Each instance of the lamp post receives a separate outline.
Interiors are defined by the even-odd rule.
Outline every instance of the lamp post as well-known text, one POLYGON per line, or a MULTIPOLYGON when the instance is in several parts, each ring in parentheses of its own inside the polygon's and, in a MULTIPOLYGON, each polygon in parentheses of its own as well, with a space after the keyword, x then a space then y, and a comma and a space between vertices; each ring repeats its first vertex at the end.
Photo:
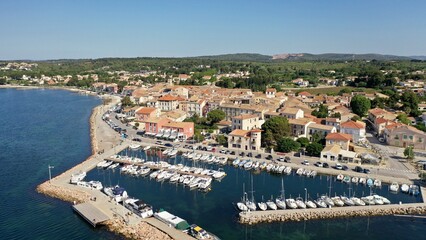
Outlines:
POLYGON ((304 188, 305 192, 305 202, 307 202, 307 188, 304 188))
POLYGON ((55 167, 53 166, 48 165, 49 177, 49 184, 51 181, 51 169, 52 169, 55 167))

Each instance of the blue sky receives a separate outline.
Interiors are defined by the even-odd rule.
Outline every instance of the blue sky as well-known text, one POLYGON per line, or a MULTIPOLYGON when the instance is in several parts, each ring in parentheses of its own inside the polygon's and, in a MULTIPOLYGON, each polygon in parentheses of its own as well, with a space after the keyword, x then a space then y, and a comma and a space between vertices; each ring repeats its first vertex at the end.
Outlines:
POLYGON ((208 55, 231 53, 257 53, 266 54, 307 52, 312 53, 376 53, 402 55, 426 55, 426 1, 422 0, 297 0, 264 0, 260 1, 244 0, 156 0, 152 1, 88 0, 0 0, 0 59, 49 59, 72 58, 127 57, 174 57, 208 55))

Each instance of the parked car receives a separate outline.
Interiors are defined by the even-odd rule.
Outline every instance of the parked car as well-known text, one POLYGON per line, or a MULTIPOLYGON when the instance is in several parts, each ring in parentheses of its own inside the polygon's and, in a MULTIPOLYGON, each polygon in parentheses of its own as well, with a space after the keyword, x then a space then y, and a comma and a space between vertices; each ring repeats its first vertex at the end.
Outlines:
POLYGON ((257 158, 261 158, 261 154, 258 154, 254 157, 257 158))
POLYGON ((344 165, 342 166, 342 170, 347 171, 349 169, 348 166, 344 165))
POLYGON ((206 149, 204 150, 208 151, 212 151, 213 147, 209 146, 208 146, 204 148, 206 149))
POLYGON ((164 146, 168 147, 172 147, 174 146, 170 143, 165 143, 164 146))
POLYGON ((327 163, 323 163, 323 168, 329 168, 329 164, 327 163))
POLYGON ((358 172, 362 172, 360 173, 364 172, 364 169, 362 167, 358 166, 357 165, 354 169, 354 171, 358 172))
POLYGON ((235 155, 235 151, 231 151, 230 153, 231 155, 235 155))
POLYGON ((318 167, 323 167, 323 163, 318 161, 318 163, 317 161, 314 165, 318 167))
POLYGON ((239 156, 244 157, 245 155, 244 151, 243 153, 242 151, 239 155, 239 156))
POLYGON ((249 152, 247 155, 247 157, 253 157, 252 153, 249 152))
POLYGON ((222 154, 226 154, 226 152, 227 151, 223 150, 218 151, 222 154))
POLYGON ((367 174, 371 173, 370 172, 370 170, 365 168, 364 168, 363 172, 367 174))
POLYGON ((291 158, 289 156, 285 156, 284 159, 285 162, 290 163, 291 162, 291 158))
POLYGON ((281 157, 277 159, 277 161, 284 162, 285 161, 284 157, 281 157))
POLYGON ((163 144, 162 141, 156 141, 156 144, 162 145, 163 144))
POLYGON ((142 142, 141 141, 141 139, 139 138, 133 138, 132 141, 142 142))
POLYGON ((273 158, 273 156, 271 155, 269 155, 265 158, 268 160, 272 160, 273 158))
POLYGON ((343 166, 341 164, 337 163, 335 163, 337 164, 333 167, 338 170, 342 170, 343 168, 343 166))
POLYGON ((308 160, 305 160, 301 163, 304 165, 310 165, 310 164, 308 160))
POLYGON ((145 134, 145 131, 137 131, 137 133, 135 134, 142 136, 145 134))

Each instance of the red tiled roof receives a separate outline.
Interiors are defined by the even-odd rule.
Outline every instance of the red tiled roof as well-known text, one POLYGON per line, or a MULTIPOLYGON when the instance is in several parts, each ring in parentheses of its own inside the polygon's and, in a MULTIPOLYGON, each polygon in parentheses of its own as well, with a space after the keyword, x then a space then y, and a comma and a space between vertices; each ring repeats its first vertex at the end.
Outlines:
POLYGON ((343 123, 342 122, 341 127, 344 128, 361 129, 365 128, 365 125, 363 123, 359 122, 352 121, 348 121, 343 123))
POLYGON ((350 134, 336 133, 330 133, 326 136, 326 140, 334 140, 349 141, 353 138, 352 137, 350 134))
POLYGON ((156 109, 157 108, 149 107, 145 107, 140 109, 135 113, 140 114, 149 114, 155 111, 156 109))

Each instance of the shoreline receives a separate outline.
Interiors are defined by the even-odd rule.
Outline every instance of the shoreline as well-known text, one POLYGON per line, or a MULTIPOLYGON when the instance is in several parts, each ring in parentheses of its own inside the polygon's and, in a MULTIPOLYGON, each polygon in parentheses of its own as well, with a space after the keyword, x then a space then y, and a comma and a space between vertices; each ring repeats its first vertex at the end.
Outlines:
MULTIPOLYGON (((92 194, 85 189, 79 188, 66 182, 69 186, 65 185, 65 187, 59 184, 63 184, 63 179, 68 179, 71 174, 75 173, 77 169, 96 160, 97 154, 101 150, 102 139, 98 139, 96 132, 99 128, 96 122, 101 118, 98 116, 103 114, 102 110, 108 109, 111 104, 115 104, 114 98, 109 97, 112 99, 110 104, 106 106, 102 104, 93 108, 89 119, 91 144, 92 153, 88 158, 76 165, 51 179, 41 183, 36 188, 36 192, 41 194, 74 204, 92 201, 92 194)), ((139 221, 138 223, 130 225, 123 220, 123 218, 117 216, 101 224, 106 227, 107 230, 118 235, 120 235, 127 239, 151 239, 155 240, 164 239, 174 239, 173 237, 165 232, 146 221, 139 221)))

